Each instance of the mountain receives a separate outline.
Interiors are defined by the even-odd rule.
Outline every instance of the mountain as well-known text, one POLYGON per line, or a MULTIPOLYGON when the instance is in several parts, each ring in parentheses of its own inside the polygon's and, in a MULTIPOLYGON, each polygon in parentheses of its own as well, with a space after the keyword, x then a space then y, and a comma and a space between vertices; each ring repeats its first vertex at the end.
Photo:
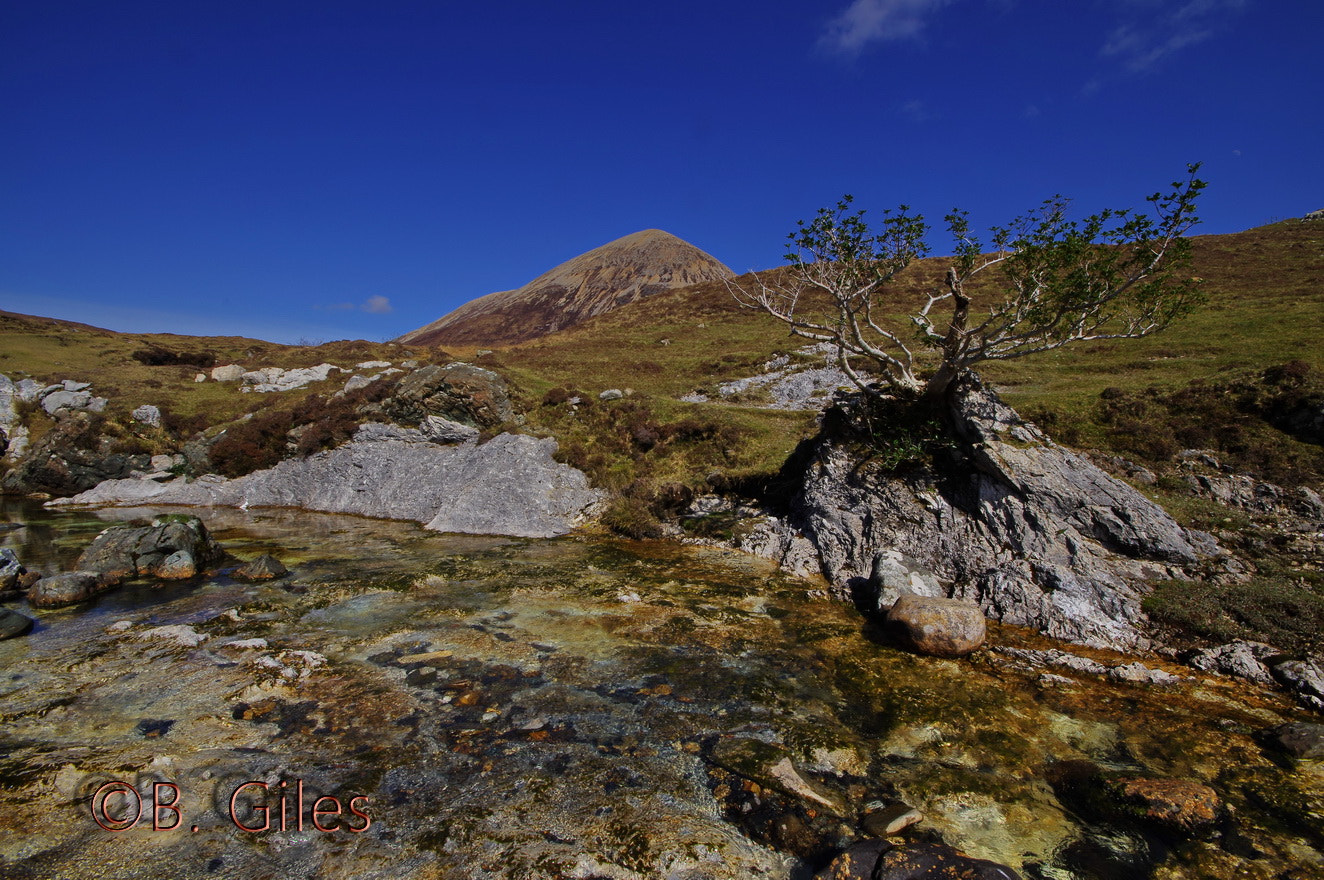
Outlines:
POLYGON ((418 345, 459 344, 498 345, 520 342, 568 328, 603 313, 664 291, 733 276, 732 270, 708 254, 666 231, 650 229, 628 235, 571 259, 517 289, 490 294, 463 305, 438 320, 398 338, 397 342, 418 345))

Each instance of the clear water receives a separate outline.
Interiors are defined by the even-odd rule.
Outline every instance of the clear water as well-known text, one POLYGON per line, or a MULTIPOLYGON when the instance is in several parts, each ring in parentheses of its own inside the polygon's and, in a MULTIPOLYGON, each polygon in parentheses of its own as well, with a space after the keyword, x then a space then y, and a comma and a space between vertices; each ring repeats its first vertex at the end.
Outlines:
MULTIPOLYGON (((406 524, 292 511, 203 511, 213 533, 240 560, 273 551, 293 572, 277 584, 240 585, 222 573, 187 585, 135 584, 76 609, 32 613, 40 624, 29 637, 0 643, 0 876, 804 877, 860 835, 868 811, 899 800, 924 812, 910 838, 941 840, 1034 877, 1278 877, 1286 870, 1324 871, 1324 780, 1317 765, 1281 760, 1257 745, 1253 732, 1300 715, 1282 698, 1211 677, 1164 689, 1078 677, 1053 682, 991 650, 960 662, 912 656, 892 645, 848 607, 807 597, 806 586, 755 559, 719 550, 582 537, 536 540, 436 535, 406 524), (1182 841, 1084 813, 1051 786, 1052 768, 1077 760, 1145 775, 1196 780, 1214 786, 1233 816, 1208 834, 1182 841), (246 780, 265 782, 275 817, 281 791, 364 801, 373 823, 366 831, 298 829, 288 798, 289 827, 247 833, 228 814, 228 794, 246 780), (150 794, 152 781, 178 785, 186 814, 180 829, 105 832, 91 819, 90 796, 100 782, 124 778, 150 794), (151 628, 183 624, 208 638, 194 648, 138 636, 151 628), (226 641, 265 638, 266 649, 229 648, 226 641)), ((6 500, 0 542, 42 572, 66 568, 106 522, 152 511, 56 512, 6 500)), ((1049 648, 1030 633, 1000 627, 993 644, 1049 648)))

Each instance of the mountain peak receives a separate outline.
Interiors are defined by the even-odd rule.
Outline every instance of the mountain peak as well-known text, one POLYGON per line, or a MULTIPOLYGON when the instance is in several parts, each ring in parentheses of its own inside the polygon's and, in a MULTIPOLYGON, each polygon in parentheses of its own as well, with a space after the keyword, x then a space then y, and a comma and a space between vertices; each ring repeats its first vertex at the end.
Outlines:
POLYGON ((708 254, 663 229, 644 229, 616 239, 564 262, 516 290, 493 293, 467 303, 434 322, 400 337, 397 341, 417 345, 466 344, 511 344, 562 330, 639 299, 672 289, 732 276, 731 270, 708 254))

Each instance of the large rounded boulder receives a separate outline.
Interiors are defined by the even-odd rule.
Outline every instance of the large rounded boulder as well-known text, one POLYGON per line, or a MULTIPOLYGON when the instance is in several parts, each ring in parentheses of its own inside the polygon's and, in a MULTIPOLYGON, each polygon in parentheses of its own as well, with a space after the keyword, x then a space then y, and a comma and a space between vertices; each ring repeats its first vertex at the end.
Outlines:
POLYGON ((945 657, 960 657, 972 653, 984 643, 987 631, 985 618, 981 608, 974 603, 955 599, 928 597, 906 593, 900 596, 887 614, 887 624, 902 642, 919 653, 945 657))

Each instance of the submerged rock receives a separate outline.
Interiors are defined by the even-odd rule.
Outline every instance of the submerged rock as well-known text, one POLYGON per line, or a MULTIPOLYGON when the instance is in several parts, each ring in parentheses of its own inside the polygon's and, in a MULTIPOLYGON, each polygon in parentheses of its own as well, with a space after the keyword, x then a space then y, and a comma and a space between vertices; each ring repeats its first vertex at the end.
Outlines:
POLYGON ((1188 780, 1124 777, 1106 781, 1106 790, 1119 806, 1121 811, 1135 818, 1173 832, 1191 832, 1213 825, 1223 811, 1222 803, 1215 791, 1204 784, 1188 780))
POLYGON ((0 640, 9 639, 27 634, 32 628, 36 621, 24 615, 6 608, 0 608, 0 640))
POLYGON ((973 858, 943 843, 917 843, 895 846, 886 841, 875 839, 856 844, 846 850, 815 876, 815 880, 925 880, 943 878, 958 880, 1019 880, 1019 875, 1009 867, 985 860, 973 858))
POLYGON ((1068 803, 1102 820, 1115 823, 1131 824, 1181 837, 1210 828, 1223 816, 1224 808, 1221 798, 1210 786, 1191 780, 1140 776, 1132 774, 1105 771, 1089 761, 1064 761, 1049 767, 1048 778, 1059 797, 1068 803))
POLYGON ((275 557, 269 554, 264 554, 237 568, 232 574, 233 579, 248 581, 259 581, 270 580, 282 577, 289 573, 287 568, 275 557))
POLYGON ((887 622, 907 645, 920 653, 946 657, 960 657, 970 654, 982 645, 986 637, 986 622, 982 609, 974 603, 956 599, 922 597, 907 593, 900 596, 887 614, 887 622))
POLYGON ((1324 758, 1324 724, 1316 724, 1301 722, 1283 724, 1266 732, 1263 737, 1267 744, 1298 758, 1315 759, 1324 758))
POLYGON ((39 580, 30 590, 28 596, 29 602, 35 607, 56 607, 81 603, 92 599, 115 586, 115 581, 106 579, 96 571, 81 570, 53 575, 39 580))

